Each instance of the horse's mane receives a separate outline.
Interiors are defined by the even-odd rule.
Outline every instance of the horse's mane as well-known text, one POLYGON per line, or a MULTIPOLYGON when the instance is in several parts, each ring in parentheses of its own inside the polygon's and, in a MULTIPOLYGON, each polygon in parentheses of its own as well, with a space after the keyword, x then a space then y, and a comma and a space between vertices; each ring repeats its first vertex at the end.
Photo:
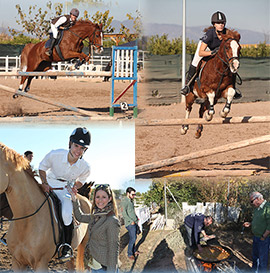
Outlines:
MULTIPOLYGON (((226 29, 226 34, 221 34, 223 38, 223 40, 234 39, 238 42, 239 42, 239 41, 241 37, 241 36, 236 30, 232 29, 226 29)), ((210 26, 206 28, 202 31, 206 33, 208 30, 214 28, 213 26, 210 26)))
POLYGON ((24 157, 2 143, 0 143, 0 148, 2 151, 7 161, 11 161, 15 166, 16 170, 25 170, 29 167, 29 163, 27 159, 24 158, 24 157))
POLYGON ((226 34, 224 34, 222 35, 223 39, 224 40, 233 39, 237 41, 238 43, 241 37, 241 35, 235 30, 231 29, 227 29, 226 34))
POLYGON ((88 20, 84 20, 80 19, 81 20, 78 20, 74 26, 78 26, 87 24, 94 25, 95 25, 92 21, 88 20))

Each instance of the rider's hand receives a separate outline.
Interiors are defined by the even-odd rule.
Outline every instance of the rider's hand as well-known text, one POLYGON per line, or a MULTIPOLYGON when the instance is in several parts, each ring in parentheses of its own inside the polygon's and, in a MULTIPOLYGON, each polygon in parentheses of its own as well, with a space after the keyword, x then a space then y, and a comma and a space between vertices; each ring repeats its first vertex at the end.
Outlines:
POLYGON ((42 183, 42 185, 41 185, 44 192, 45 192, 49 193, 51 188, 48 183, 42 183))
POLYGON ((219 49, 219 47, 215 48, 215 49, 211 51, 211 55, 213 55, 217 53, 219 49))

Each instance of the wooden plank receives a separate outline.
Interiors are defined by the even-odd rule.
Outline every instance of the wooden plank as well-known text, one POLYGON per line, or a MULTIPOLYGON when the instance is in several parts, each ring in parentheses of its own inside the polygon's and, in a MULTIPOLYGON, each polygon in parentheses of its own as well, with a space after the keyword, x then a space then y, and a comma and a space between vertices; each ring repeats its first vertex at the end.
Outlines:
POLYGON ((246 176, 251 176, 256 174, 256 170, 190 170, 188 171, 184 171, 171 174, 164 176, 166 178, 185 177, 218 177, 216 176, 227 177, 246 176))
MULTIPOLYGON (((0 89, 12 93, 13 95, 15 94, 23 96, 37 101, 45 103, 51 105, 56 106, 60 108, 64 108, 71 111, 84 115, 91 117, 91 118, 94 117, 92 114, 87 111, 79 109, 79 108, 67 105, 44 98, 35 95, 31 95, 25 92, 19 92, 15 89, 0 84, 0 89)), ((101 117, 97 115, 96 114, 95 118, 101 117)), ((112 121, 113 117, 109 117, 108 117, 108 119, 110 118, 112 121)))
POLYGON ((194 125, 199 124, 208 125, 225 124, 229 124, 250 123, 269 123, 270 121, 270 116, 245 116, 241 117, 228 117, 224 119, 219 117, 215 118, 214 117, 211 121, 207 121, 204 119, 197 118, 187 119, 165 119, 161 120, 155 119, 148 120, 138 119, 136 121, 136 126, 179 126, 184 124, 187 125, 194 125))
POLYGON ((147 164, 135 167, 135 173, 138 174, 147 171, 167 166, 172 165, 189 160, 195 159, 215 154, 223 153, 224 152, 234 150, 253 145, 268 142, 270 142, 270 135, 266 135, 264 136, 258 137, 233 143, 224 145, 217 147, 196 152, 185 155, 157 161, 152 163, 147 164))

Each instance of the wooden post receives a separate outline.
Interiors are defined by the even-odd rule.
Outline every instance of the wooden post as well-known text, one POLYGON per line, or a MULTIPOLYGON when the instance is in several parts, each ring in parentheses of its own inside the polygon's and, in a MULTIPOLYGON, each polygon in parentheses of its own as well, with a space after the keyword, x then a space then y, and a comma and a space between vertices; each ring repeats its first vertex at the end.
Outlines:
POLYGON ((155 169, 170 165, 171 165, 185 161, 199 158, 215 154, 222 153, 228 151, 239 149, 244 147, 262 143, 269 142, 270 140, 270 135, 267 135, 263 136, 247 140, 245 140, 229 144, 224 145, 222 146, 204 150, 192 153, 187 155, 179 156, 167 159, 162 160, 147 164, 135 167, 135 173, 138 174, 146 171, 155 169))

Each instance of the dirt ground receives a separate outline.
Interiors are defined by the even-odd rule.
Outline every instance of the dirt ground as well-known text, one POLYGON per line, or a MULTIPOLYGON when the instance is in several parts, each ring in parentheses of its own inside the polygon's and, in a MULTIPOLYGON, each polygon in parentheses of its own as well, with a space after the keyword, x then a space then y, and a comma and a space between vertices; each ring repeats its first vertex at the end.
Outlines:
MULTIPOLYGON (((180 135, 180 126, 136 126, 136 166, 191 153, 200 150, 204 150, 223 145, 266 135, 270 133, 270 123, 265 123, 247 124, 205 125, 200 139, 195 139, 194 135, 197 125, 191 125, 187 135, 180 135)), ((50 79, 33 79, 30 94, 45 97, 69 105, 78 107, 96 115, 108 117, 109 113, 111 82, 102 82, 102 79, 76 78, 60 78, 56 80, 50 79)), ((155 177, 174 172, 189 170, 252 170, 261 175, 269 175, 269 143, 264 143, 198 159, 187 161, 153 171, 138 177, 155 177)), ((174 102, 168 105, 164 104, 163 95, 154 99, 154 105, 148 105, 153 102, 151 92, 160 85, 156 83, 138 83, 138 119, 166 119, 183 118, 185 114, 185 105, 179 102, 179 97, 174 93, 174 102)), ((11 93, 3 91, 0 94, 0 117, 13 117, 24 116, 43 117, 48 116, 52 118, 62 116, 66 118, 77 115, 73 112, 21 97, 14 100, 11 93)), ((269 116, 270 101, 261 101, 241 103, 241 100, 233 103, 229 116, 269 116)), ((20 79, 0 78, 0 84, 17 89, 20 79)), ((126 112, 116 111, 115 117, 129 119, 133 116, 132 108, 126 112)), ((128 82, 117 82, 115 86, 116 96, 127 87, 128 82)), ((119 100, 132 103, 132 90, 130 90, 119 100)), ((194 105, 191 118, 197 117, 199 105, 194 105)), ((215 106, 216 116, 223 107, 223 102, 215 106)), ((170 96, 170 84, 166 97, 170 96)), ((265 99, 265 89, 263 95, 265 99)))
MULTIPOLYGON (((132 261, 127 258, 128 232, 123 225, 121 229, 120 254, 119 258, 121 263, 120 272, 181 272, 186 270, 186 246, 182 234, 182 229, 172 230, 162 230, 150 231, 150 225, 145 223, 143 233, 138 236, 136 244, 141 253, 135 261, 132 261)), ((251 265, 251 252, 252 238, 250 232, 245 232, 242 236, 241 231, 231 228, 224 229, 220 228, 217 229, 209 230, 208 234, 214 234, 218 237, 211 244, 219 244, 227 247, 232 250, 232 256, 229 261, 233 263, 241 270, 245 271, 249 269, 251 265)), ((11 270, 11 256, 6 246, 1 243, 0 254, 0 271, 11 270)), ((67 268, 65 264, 60 263, 54 259, 49 264, 49 270, 53 272, 59 271, 66 272, 67 268)), ((4 230, 7 230, 8 224, 4 224, 4 230)), ((0 235, 1 237, 3 233, 1 230, 0 235)))

